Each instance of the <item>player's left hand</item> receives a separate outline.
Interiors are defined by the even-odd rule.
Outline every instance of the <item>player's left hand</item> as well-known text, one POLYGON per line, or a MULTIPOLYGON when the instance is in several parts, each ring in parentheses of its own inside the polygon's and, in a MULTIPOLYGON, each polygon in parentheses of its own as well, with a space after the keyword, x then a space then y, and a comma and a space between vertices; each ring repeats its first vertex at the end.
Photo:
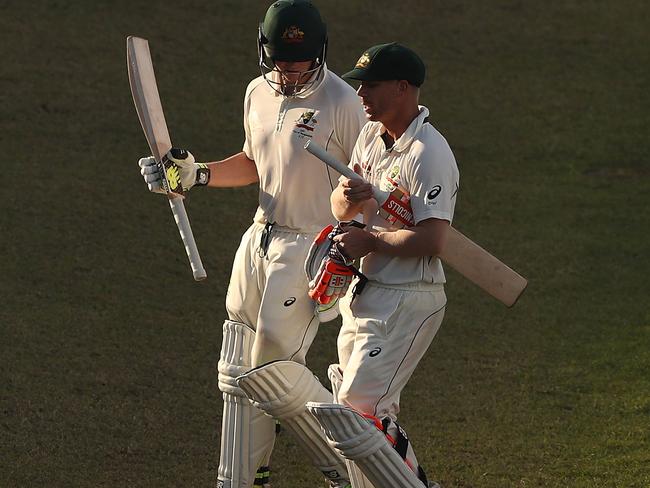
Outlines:
MULTIPOLYGON (((178 173, 183 190, 186 191, 196 185, 207 185, 210 178, 210 170, 206 164, 200 163, 196 163, 194 157, 190 152, 183 149, 173 148, 164 156, 170 161, 174 163, 178 169, 178 173)), ((139 160, 139 165, 141 168, 141 173, 150 191, 157 193, 164 193, 161 170, 153 157, 149 156, 139 160)))
POLYGON ((364 256, 371 252, 375 251, 377 247, 377 237, 373 234, 360 228, 351 226, 343 226, 344 233, 335 236, 333 240, 338 246, 339 250, 350 259, 356 259, 364 256))

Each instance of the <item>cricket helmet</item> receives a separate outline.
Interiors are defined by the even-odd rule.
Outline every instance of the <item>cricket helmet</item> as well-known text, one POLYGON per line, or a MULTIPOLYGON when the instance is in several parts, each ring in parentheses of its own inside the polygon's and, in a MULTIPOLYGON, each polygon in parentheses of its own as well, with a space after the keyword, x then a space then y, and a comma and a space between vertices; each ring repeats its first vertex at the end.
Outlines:
POLYGON ((279 71, 275 63, 279 61, 293 62, 312 61, 311 68, 303 73, 310 81, 296 85, 294 92, 299 93, 313 84, 318 78, 324 66, 327 49, 327 30, 318 10, 309 0, 277 0, 268 9, 262 23, 260 23, 258 34, 259 64, 261 72, 268 83, 281 94, 282 83, 270 79, 267 75, 274 71, 279 71))

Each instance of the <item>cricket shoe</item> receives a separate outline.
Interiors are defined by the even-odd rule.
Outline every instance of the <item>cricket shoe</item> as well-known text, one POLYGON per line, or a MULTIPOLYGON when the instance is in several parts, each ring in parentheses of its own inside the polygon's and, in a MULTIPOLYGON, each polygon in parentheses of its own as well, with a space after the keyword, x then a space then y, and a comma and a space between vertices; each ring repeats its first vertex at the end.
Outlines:
POLYGON ((330 488, 352 488, 352 487, 351 483, 346 481, 344 482, 338 482, 330 481, 329 484, 330 488))
POLYGON ((261 466, 257 471, 253 487, 266 488, 271 488, 270 479, 270 468, 267 466, 261 466))

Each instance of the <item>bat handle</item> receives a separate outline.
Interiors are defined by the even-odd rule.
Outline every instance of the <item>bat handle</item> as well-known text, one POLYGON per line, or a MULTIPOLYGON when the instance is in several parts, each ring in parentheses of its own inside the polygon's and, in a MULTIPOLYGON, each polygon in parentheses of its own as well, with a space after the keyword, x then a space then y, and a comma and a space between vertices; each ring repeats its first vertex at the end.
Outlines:
MULTIPOLYGON (((310 140, 304 145, 304 149, 347 178, 354 179, 367 182, 362 176, 356 173, 353 169, 339 161, 335 158, 322 147, 310 140)), ((372 185, 374 195, 380 206, 386 201, 389 195, 389 192, 383 191, 374 185, 372 185)))
POLYGON ((170 197, 169 203, 187 254, 195 281, 201 281, 208 276, 203 266, 193 234, 183 201, 182 197, 170 197))
POLYGON ((363 177, 355 173, 351 168, 339 161, 330 154, 322 147, 310 140, 304 145, 304 149, 344 176, 351 179, 357 179, 363 181, 363 177))

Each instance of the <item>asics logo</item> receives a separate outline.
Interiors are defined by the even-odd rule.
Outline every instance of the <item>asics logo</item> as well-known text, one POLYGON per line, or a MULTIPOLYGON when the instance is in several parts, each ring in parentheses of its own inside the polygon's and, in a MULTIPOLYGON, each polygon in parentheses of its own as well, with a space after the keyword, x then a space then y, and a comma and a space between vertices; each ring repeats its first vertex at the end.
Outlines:
POLYGON ((441 185, 436 185, 427 193, 426 200, 427 203, 431 202, 441 193, 442 189, 441 185))
POLYGON ((370 357, 375 357, 381 353, 381 348, 379 347, 377 347, 370 351, 369 356, 370 357))

